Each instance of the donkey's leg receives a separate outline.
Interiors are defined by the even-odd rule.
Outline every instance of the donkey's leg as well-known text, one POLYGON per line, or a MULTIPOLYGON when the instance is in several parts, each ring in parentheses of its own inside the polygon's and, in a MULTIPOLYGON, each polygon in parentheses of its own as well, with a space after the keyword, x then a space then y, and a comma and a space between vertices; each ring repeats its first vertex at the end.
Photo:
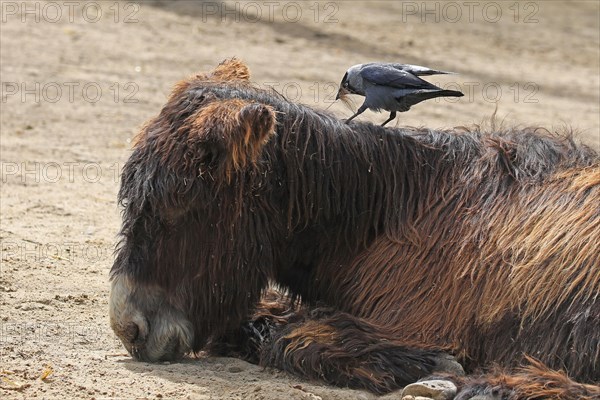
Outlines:
POLYGON ((375 327, 350 315, 337 312, 329 314, 320 310, 314 310, 302 321, 288 325, 274 336, 271 345, 263 347, 261 354, 261 364, 282 369, 306 379, 319 380, 338 386, 365 389, 380 394, 389 392, 400 388, 434 372, 444 358, 444 354, 439 350, 413 347, 391 340, 375 327))
POLYGON ((438 349, 406 344, 392 338, 374 325, 345 313, 324 309, 316 309, 311 311, 299 312, 294 316, 294 322, 278 326, 269 342, 261 347, 260 364, 281 369, 306 379, 323 381, 336 386, 364 389, 381 394, 395 390, 437 371, 462 372, 462 368, 450 357, 438 349))
POLYGON ((462 373, 462 367, 450 356, 435 348, 402 342, 385 333, 382 329, 352 315, 324 308, 309 310, 303 307, 292 307, 288 299, 270 291, 259 303, 252 317, 238 331, 214 341, 209 349, 212 354, 234 356, 268 367, 278 368, 308 380, 320 380, 336 386, 364 389, 381 394, 395 390, 436 372, 462 373))
MULTIPOLYGON (((469 376, 464 378, 456 377, 449 378, 458 386, 459 390, 454 400, 486 399, 495 400, 540 400, 545 399, 568 400, 600 400, 600 386, 580 383, 573 381, 563 372, 550 369, 541 363, 529 358, 530 365, 520 368, 513 373, 503 372, 496 372, 477 377, 469 376)), ((438 375, 430 379, 441 379, 438 375)))

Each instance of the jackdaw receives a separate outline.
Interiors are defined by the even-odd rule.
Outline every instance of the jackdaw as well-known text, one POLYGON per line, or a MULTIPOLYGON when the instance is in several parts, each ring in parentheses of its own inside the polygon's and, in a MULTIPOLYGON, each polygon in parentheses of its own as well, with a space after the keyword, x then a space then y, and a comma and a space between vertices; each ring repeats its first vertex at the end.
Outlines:
POLYGON ((390 112, 390 117, 380 126, 384 126, 390 121, 396 117, 396 112, 403 112, 408 111, 410 107, 425 100, 440 97, 460 97, 464 96, 463 92, 452 90, 444 90, 418 77, 420 76, 442 74, 454 74, 451 72, 439 71, 415 65, 392 63, 368 63, 353 66, 348 69, 341 82, 336 100, 348 94, 356 94, 365 96, 365 101, 355 114, 346 120, 346 124, 367 109, 375 111, 385 110, 390 112))

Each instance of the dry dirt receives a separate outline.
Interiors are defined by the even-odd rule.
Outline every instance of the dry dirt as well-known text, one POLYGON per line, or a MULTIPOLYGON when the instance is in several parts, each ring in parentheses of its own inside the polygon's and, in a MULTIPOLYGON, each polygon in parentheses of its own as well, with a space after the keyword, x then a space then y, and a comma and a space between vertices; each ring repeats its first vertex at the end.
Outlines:
MULTIPOLYGON (((328 107, 337 84, 348 66, 371 60, 400 61, 453 71, 461 74, 431 80, 440 85, 458 85, 467 95, 460 100, 423 103, 400 117, 400 124, 442 127, 479 123, 489 118, 498 102, 498 116, 504 123, 576 128, 582 141, 600 149, 600 77, 599 2, 593 1, 467 2, 274 2, 209 2, 191 1, 134 3, 130 2, 15 2, 1 1, 1 146, 2 178, 1 202, 0 349, 0 397, 4 399, 56 398, 275 399, 372 399, 372 394, 302 382, 281 372, 265 370, 235 359, 189 359, 177 364, 149 364, 132 361, 110 331, 107 314, 108 276, 120 219, 116 199, 119 171, 129 153, 130 142, 140 125, 158 112, 174 82, 197 71, 209 69, 223 59, 236 55, 248 63, 258 84, 273 86, 290 98, 318 107, 328 107)), ((344 118, 352 112, 336 103, 330 109, 344 118)), ((363 117, 382 122, 386 115, 367 112, 363 117)))

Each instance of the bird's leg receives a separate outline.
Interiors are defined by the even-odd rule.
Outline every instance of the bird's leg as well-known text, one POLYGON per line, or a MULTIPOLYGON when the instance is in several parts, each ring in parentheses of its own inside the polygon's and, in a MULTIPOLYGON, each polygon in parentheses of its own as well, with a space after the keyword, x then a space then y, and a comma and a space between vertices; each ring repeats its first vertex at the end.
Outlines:
POLYGON ((360 107, 355 114, 348 119, 346 120, 346 124, 347 124, 353 119, 357 116, 364 112, 367 108, 363 103, 363 106, 360 107))
POLYGON ((384 122, 381 125, 382 127, 385 126, 385 125, 396 117, 396 112, 394 111, 393 110, 390 114, 389 118, 384 122))

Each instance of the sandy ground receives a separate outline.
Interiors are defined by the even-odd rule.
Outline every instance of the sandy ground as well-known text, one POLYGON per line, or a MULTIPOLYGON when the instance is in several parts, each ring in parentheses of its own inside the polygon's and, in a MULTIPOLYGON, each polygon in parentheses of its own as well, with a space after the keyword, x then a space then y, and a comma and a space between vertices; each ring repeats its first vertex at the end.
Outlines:
MULTIPOLYGON (((0 397, 4 399, 63 398, 312 399, 373 399, 373 394, 301 382, 281 372, 265 370, 235 359, 190 359, 178 364, 147 364, 132 361, 110 330, 107 317, 108 279, 120 218, 116 200, 119 172, 129 153, 130 142, 140 125, 158 112, 174 82, 197 71, 205 70, 234 55, 248 62, 258 85, 271 85, 290 98, 318 107, 327 107, 347 66, 371 60, 402 61, 461 73, 431 80, 436 84, 460 88, 467 96, 457 101, 440 100, 422 104, 400 117, 400 124, 439 127, 474 124, 488 119, 498 104, 498 117, 508 124, 577 128, 580 139, 600 149, 600 77, 599 2, 591 1, 478 2, 470 6, 465 3, 379 2, 210 2, 188 1, 140 3, 126 2, 15 2, 2 0, 1 5, 1 180, 0 231, 2 257, 0 284, 0 397)), ((351 116, 352 111, 336 103, 330 108, 342 117, 351 116)), ((386 115, 367 112, 363 117, 382 122, 386 115)))

